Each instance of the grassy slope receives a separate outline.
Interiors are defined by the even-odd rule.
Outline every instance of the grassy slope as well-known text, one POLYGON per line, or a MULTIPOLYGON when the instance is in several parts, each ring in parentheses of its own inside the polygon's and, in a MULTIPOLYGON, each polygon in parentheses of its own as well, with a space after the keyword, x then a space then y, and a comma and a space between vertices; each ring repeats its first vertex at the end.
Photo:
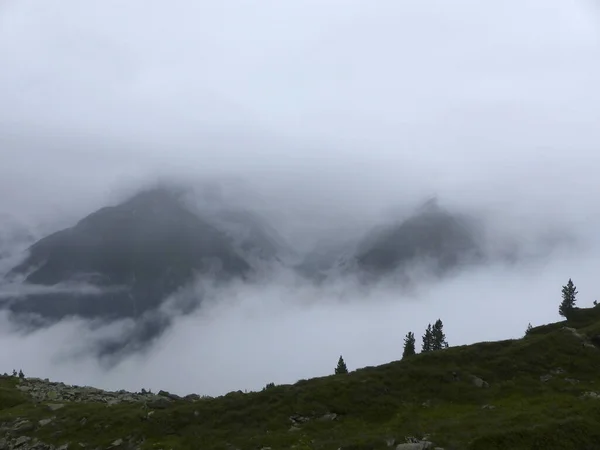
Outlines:
MULTIPOLYGON (((71 404, 53 413, 43 406, 36 406, 16 390, 14 379, 0 379, 0 422, 24 416, 34 420, 56 416, 54 423, 29 433, 51 443, 84 442, 90 447, 101 446, 105 448, 114 440, 132 435, 145 438, 143 449, 206 449, 259 448, 336 449, 340 448, 360 450, 386 448, 385 438, 396 438, 397 442, 404 442, 404 437, 428 434, 436 444, 447 449, 561 449, 600 449, 600 400, 580 398, 585 391, 600 392, 600 349, 584 347, 580 340, 557 323, 536 328, 524 339, 482 343, 426 354, 376 367, 368 367, 348 374, 301 381, 293 385, 278 386, 259 393, 231 393, 222 397, 194 402, 176 402, 166 409, 155 411, 149 418, 142 404, 122 404, 108 407, 101 404, 71 404), (295 431, 290 431, 290 417, 296 414, 313 418, 295 431), (490 383, 489 389, 475 387, 468 377, 471 373, 490 383), (547 382, 540 381, 540 377, 558 368, 565 370, 547 382), (338 413, 337 420, 318 420, 326 413, 338 413), (454 380, 453 371, 459 375, 459 381, 454 380), (564 378, 579 380, 573 384, 564 378)), ((600 307, 580 311, 568 325, 587 335, 600 334, 600 307)))

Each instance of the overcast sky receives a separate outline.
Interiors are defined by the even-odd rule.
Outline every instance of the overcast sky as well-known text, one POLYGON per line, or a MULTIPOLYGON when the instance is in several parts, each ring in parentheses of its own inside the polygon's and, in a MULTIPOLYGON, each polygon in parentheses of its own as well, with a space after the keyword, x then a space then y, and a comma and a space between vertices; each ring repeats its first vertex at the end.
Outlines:
MULTIPOLYGON (((492 211, 501 223, 512 228, 566 224, 593 238, 600 218, 600 86, 600 9, 597 2, 580 0, 415 1, 301 0, 141 1, 7 0, 0 2, 0 212, 51 228, 68 224, 114 199, 125 188, 159 175, 197 180, 218 176, 241 177, 254 188, 263 208, 279 215, 283 233, 305 244, 314 237, 315 229, 340 227, 350 222, 372 222, 383 212, 438 194, 446 204, 472 205, 492 211)), ((547 276, 538 274, 529 296, 541 301, 565 267, 555 260, 547 276)), ((594 278, 587 275, 599 262, 591 254, 569 262, 569 268, 591 283, 594 278)), ((480 293, 496 290, 498 274, 489 272, 478 278, 480 293)), ((320 372, 337 348, 306 365, 306 376, 320 372)), ((369 359, 370 351, 356 351, 354 362, 383 362, 390 352, 369 359)), ((307 312, 288 316, 299 327, 308 327, 314 318, 307 312)), ((304 345, 282 339, 286 349, 297 346, 308 356, 319 338, 304 345)), ((396 345, 406 326, 380 332, 396 345)), ((282 297, 280 285, 246 297, 282 297)), ((461 335, 462 342, 487 337, 485 328, 461 335)), ((351 317, 370 317, 375 323, 391 312, 383 309, 351 317)), ((214 379, 207 390, 231 389, 241 376, 222 385, 214 379)), ((319 311, 315 335, 332 330, 319 311)), ((435 308, 424 302, 421 327, 435 308)), ((49 336, 28 339, 32 350, 49 336)), ((553 303, 538 319, 555 317, 553 303)), ((288 381, 301 371, 279 375, 288 381)), ((271 381, 258 374, 253 384, 271 381)), ((593 287, 579 288, 593 298, 593 287)), ((517 328, 525 327, 528 320, 520 318, 517 328)), ((498 339, 504 324, 492 332, 498 339)), ((54 334, 69 333, 70 328, 61 328, 54 334)), ((434 297, 446 297, 441 288, 434 297)))

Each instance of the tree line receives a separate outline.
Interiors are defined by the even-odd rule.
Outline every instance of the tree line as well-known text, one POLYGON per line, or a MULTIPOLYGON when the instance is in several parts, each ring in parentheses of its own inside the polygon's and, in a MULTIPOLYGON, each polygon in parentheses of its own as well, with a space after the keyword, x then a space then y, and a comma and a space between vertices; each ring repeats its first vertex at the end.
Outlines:
MULTIPOLYGON (((446 337, 443 330, 443 323, 440 318, 433 325, 429 323, 422 337, 421 353, 441 350, 449 347, 446 337)), ((558 311, 560 315, 568 319, 576 308, 576 297, 578 292, 571 278, 567 284, 562 287, 562 300, 559 306, 558 311)), ((407 358, 416 354, 416 340, 414 332, 408 332, 404 339, 404 345, 402 359, 407 358)), ((349 373, 346 364, 341 354, 335 369, 335 374, 342 374, 349 373)), ((527 325, 526 335, 533 329, 531 324, 527 325)), ((597 307, 598 303, 596 300, 592 303, 597 307)))
MULTIPOLYGON (((437 319, 433 325, 429 323, 422 338, 421 353, 441 350, 449 347, 446 337, 443 330, 443 323, 441 319, 437 319)), ((416 354, 416 340, 414 332, 408 332, 404 339, 404 343, 402 359, 409 357, 416 354)), ((348 373, 347 366, 341 354, 334 372, 336 374, 344 374, 348 373)))

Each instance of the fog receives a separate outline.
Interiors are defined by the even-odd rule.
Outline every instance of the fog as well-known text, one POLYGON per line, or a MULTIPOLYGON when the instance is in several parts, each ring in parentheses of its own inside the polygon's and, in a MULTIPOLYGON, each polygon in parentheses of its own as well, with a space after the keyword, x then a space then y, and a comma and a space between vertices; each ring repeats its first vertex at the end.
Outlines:
POLYGON ((518 236, 525 244, 537 233, 558 228, 576 237, 579 247, 555 251, 542 260, 480 267, 439 282, 426 283, 410 295, 382 286, 363 292, 346 280, 317 287, 286 275, 274 275, 267 283, 237 284, 213 293, 213 300, 192 315, 175 318, 174 326, 148 351, 137 354, 108 369, 99 361, 79 355, 95 340, 127 328, 127 322, 95 327, 73 319, 28 335, 12 327, 4 316, 0 324, 0 372, 22 368, 26 374, 118 389, 162 388, 182 393, 216 394, 239 389, 258 389, 268 382, 285 383, 330 373, 341 353, 351 369, 400 358, 403 335, 413 330, 419 339, 426 324, 442 317, 450 345, 521 336, 527 326, 556 320, 561 287, 571 276, 579 288, 582 307, 592 303, 600 289, 596 274, 600 265, 597 230, 600 223, 600 126, 600 12, 595 2, 571 0, 508 0, 485 4, 471 0, 416 2, 337 0, 204 2, 112 1, 99 2, 7 0, 0 7, 0 229, 18 221, 35 239, 70 225, 100 207, 117 202, 136 189, 161 178, 195 184, 216 179, 228 186, 227 198, 263 215, 301 253, 333 235, 358 235, 436 194, 447 207, 482 211, 497 231, 518 236))

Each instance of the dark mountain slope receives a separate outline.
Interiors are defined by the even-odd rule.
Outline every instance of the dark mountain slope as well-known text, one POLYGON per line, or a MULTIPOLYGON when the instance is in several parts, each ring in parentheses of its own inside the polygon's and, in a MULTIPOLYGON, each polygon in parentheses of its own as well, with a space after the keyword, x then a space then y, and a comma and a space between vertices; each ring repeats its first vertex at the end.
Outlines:
POLYGON ((363 271, 378 275, 405 270, 418 263, 429 263, 434 273, 440 275, 466 262, 480 259, 483 255, 479 244, 477 230, 474 222, 468 218, 446 211, 434 201, 430 201, 421 207, 415 214, 399 224, 374 234, 361 243, 355 258, 357 267, 363 271))
POLYGON ((66 293, 37 295, 13 302, 12 310, 16 312, 36 312, 48 317, 63 317, 68 315, 125 317, 138 315, 159 305, 163 299, 191 280, 195 274, 209 274, 219 280, 245 276, 250 270, 250 266, 235 250, 227 237, 184 207, 175 194, 163 189, 153 189, 139 194, 117 206, 103 208, 80 221, 77 225, 44 238, 31 246, 29 258, 11 271, 10 276, 24 275, 26 284, 53 286, 76 282, 90 283, 102 289, 100 294, 66 293))

